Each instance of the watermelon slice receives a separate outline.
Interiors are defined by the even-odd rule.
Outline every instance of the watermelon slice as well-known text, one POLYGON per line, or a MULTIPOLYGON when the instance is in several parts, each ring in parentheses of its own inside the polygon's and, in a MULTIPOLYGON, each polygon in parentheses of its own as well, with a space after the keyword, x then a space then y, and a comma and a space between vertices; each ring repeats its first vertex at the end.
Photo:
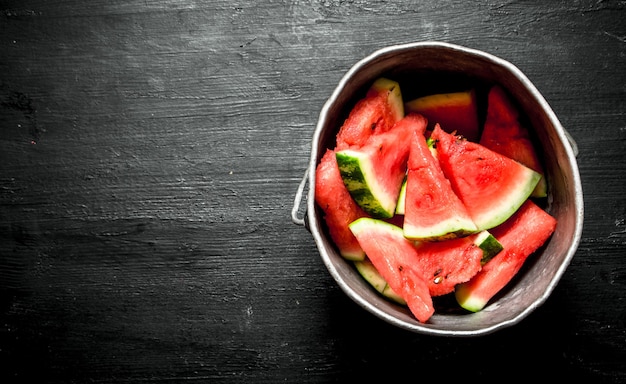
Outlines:
MULTIPOLYGON (((483 130, 479 143, 492 150, 515 160, 543 175, 544 170, 530 137, 528 129, 520 122, 519 111, 502 87, 495 85, 489 90, 487 112, 483 130)), ((540 198, 547 196, 547 182, 543 176, 533 191, 531 196, 540 198)))
POLYGON ((490 229, 504 222, 527 200, 541 178, 540 174, 512 159, 491 150, 479 144, 461 138, 443 131, 440 127, 436 126, 431 136, 436 142, 438 158, 443 172, 450 181, 453 189, 463 202, 478 230, 490 229))
POLYGON ((336 149, 339 150, 354 146, 359 147, 366 143, 370 136, 390 130, 396 122, 400 120, 404 115, 404 109, 400 85, 396 82, 386 78, 378 78, 369 89, 365 97, 357 102, 344 122, 336 137, 336 149))
POLYGON ((348 228, 348 224, 356 219, 367 215, 355 202, 351 197, 344 184, 337 164, 335 151, 342 148, 362 146, 373 134, 387 131, 404 116, 403 102, 399 84, 387 78, 379 78, 372 85, 364 98, 359 101, 351 111, 336 137, 337 144, 335 150, 329 150, 325 153, 317 167, 316 171, 315 200, 324 212, 324 217, 331 238, 344 258, 351 260, 363 260, 365 255, 357 241, 348 228))
POLYGON ((407 184, 407 180, 406 175, 405 177, 402 184, 398 198, 398 202, 397 200, 395 215, 404 215, 405 213, 406 191, 407 184))
POLYGON ((370 136, 367 142, 360 147, 351 147, 336 152, 336 157, 342 179, 352 197, 363 210, 372 216, 382 218, 390 218, 394 215, 399 194, 405 175, 410 146, 410 140, 406 139, 411 136, 413 132, 424 132, 427 122, 423 116, 415 114, 409 114, 395 124, 390 131, 370 136))
POLYGON ((365 259, 360 261, 354 261, 355 266, 360 275, 374 288, 385 297, 390 299, 395 302, 402 305, 407 305, 403 298, 392 289, 369 259, 365 259))
POLYGON ((453 292, 456 285, 470 280, 482 267, 481 261, 484 255, 483 249, 481 249, 479 241, 484 240, 484 238, 478 239, 478 233, 470 236, 439 242, 418 242, 415 247, 417 254, 417 268, 421 271, 426 282, 431 296, 440 296, 453 292))
POLYGON ((374 81, 367 93, 366 96, 381 94, 386 95, 387 104, 391 110, 391 118, 396 122, 403 118, 405 114, 403 99, 401 89, 399 83, 393 80, 383 77, 381 77, 374 81))
POLYGON ((440 124, 444 130, 451 133, 455 131, 460 135, 472 141, 477 141, 479 137, 479 126, 477 100, 475 91, 472 89, 466 91, 436 94, 423 96, 405 103, 405 110, 408 112, 415 112, 424 115, 430 123, 430 128, 434 127, 434 124, 440 124))
POLYGON ((431 152, 423 133, 414 133, 411 142, 411 147, 408 162, 408 170, 406 188, 404 195, 404 224, 403 228, 405 237, 413 240, 432 241, 437 241, 465 236, 477 230, 465 206, 455 193, 440 167, 438 162, 431 152))
POLYGON ((475 312, 482 310, 492 297, 508 284, 521 268, 526 259, 546 242, 556 228, 557 220, 530 200, 527 200, 511 218, 501 225, 495 228, 491 232, 503 246, 503 250, 483 266, 482 270, 475 275, 471 280, 458 286, 455 291, 456 300, 462 307, 470 311, 475 312))
POLYGON ((342 180, 336 160, 335 151, 328 149, 322 158, 316 169, 315 196, 316 202, 324 213, 324 219, 331 238, 338 249, 339 253, 345 258, 351 260, 363 260, 365 255, 358 242, 350 230, 348 226, 352 221, 367 215, 356 203, 351 197, 342 180))
MULTIPOLYGON (((499 253, 503 248, 500 242, 488 231, 483 231, 468 238, 438 243, 414 243, 417 251, 419 260, 417 265, 427 283, 430 296, 440 296, 453 292, 456 285, 467 281, 478 272, 485 263, 499 253)), ((376 290, 394 301, 402 304, 404 300, 398 300, 398 296, 390 287, 373 265, 367 259, 354 262, 359 272, 376 290)))
POLYGON ((412 242, 404 237, 402 229, 385 221, 369 218, 361 218, 350 224, 350 229, 358 240, 361 246, 376 269, 393 290, 403 299, 416 319, 421 322, 427 322, 434 313, 434 307, 427 283, 422 276, 422 272, 417 270, 418 264, 417 252, 412 242))

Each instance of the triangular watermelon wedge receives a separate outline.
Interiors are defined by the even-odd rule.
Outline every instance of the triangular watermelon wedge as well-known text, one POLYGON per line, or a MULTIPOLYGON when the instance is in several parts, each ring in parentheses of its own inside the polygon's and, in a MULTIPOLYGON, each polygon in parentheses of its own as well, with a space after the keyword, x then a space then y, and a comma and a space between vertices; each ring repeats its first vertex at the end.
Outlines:
POLYGON ((359 147, 351 147, 336 152, 336 158, 343 181, 352 197, 363 210, 372 216, 380 218, 390 218, 394 216, 396 206, 401 187, 406 174, 407 161, 410 149, 410 142, 407 138, 411 137, 413 131, 424 132, 427 122, 423 116, 415 114, 409 114, 396 123, 389 131, 370 136, 366 143, 359 147))
POLYGON ((366 218, 361 218, 350 224, 350 229, 358 240, 361 246, 376 269, 393 290, 406 302, 411 312, 417 320, 426 323, 434 313, 434 308, 427 283, 422 277, 423 272, 417 269, 419 265, 417 252, 412 242, 404 237, 402 228, 381 220, 366 218))
MULTIPOLYGON (((479 143, 487 148, 511 158, 544 175, 543 167, 532 142, 527 127, 521 123, 518 109, 502 87, 495 85, 490 90, 488 94, 487 111, 482 134, 479 143)), ((543 176, 530 196, 535 197, 547 197, 547 182, 543 176)))
POLYGON ((527 200, 511 218, 501 225, 490 231, 504 249, 486 263, 481 270, 471 280, 456 287, 455 294, 458 303, 464 308, 470 311, 475 312, 482 310, 489 300, 508 284, 518 272, 529 256, 545 243, 555 230, 557 220, 530 200, 527 200))
POLYGON ((439 127, 435 127, 431 136, 436 142, 438 158, 443 172, 450 181, 455 192, 463 202, 478 230, 490 229, 504 222, 527 200, 541 178, 540 174, 512 159, 491 150, 481 145, 445 132, 439 127))
POLYGON ((317 205, 321 208, 324 213, 324 219, 328 229, 329 235, 338 249, 339 253, 345 258, 351 260, 363 260, 365 255, 358 242, 348 227, 350 223, 359 218, 368 216, 356 203, 351 197, 342 180, 336 160, 335 152, 329 149, 323 156, 316 169, 315 194, 315 198, 317 205))
POLYGON ((473 222, 464 204, 454 192, 450 183, 441 169, 438 161, 433 155, 423 134, 415 132, 411 140, 411 147, 408 162, 408 170, 404 196, 404 221, 403 228, 405 237, 413 240, 430 241, 438 241, 460 237, 476 232, 477 228, 473 222))
POLYGON ((365 97, 359 100, 352 109, 340 129, 336 137, 336 149, 339 150, 351 147, 359 147, 364 144, 372 135, 385 132, 391 129, 395 123, 401 119, 404 115, 404 108, 402 96, 399 83, 389 79, 382 77, 374 82, 370 87, 365 97))

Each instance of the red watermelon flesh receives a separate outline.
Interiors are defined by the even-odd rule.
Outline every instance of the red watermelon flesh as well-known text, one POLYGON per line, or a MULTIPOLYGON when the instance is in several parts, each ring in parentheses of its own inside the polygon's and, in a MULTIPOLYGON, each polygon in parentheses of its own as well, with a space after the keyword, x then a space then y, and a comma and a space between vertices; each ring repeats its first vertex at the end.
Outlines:
POLYGON ((518 272, 528 257, 544 244, 555 230, 557 220, 530 200, 527 200, 511 218, 501 225, 490 231, 503 246, 503 250, 483 266, 482 270, 475 275, 471 280, 458 286, 455 292, 456 299, 462 307, 473 312, 481 310, 488 302, 494 296, 509 283, 518 272))
POLYGON ((501 86, 497 85, 493 85, 489 90, 487 98, 487 112, 486 119, 496 124, 509 125, 519 122, 520 114, 518 108, 514 105, 512 100, 501 86))
POLYGON ((398 110, 398 106, 394 105, 393 96, 394 89, 377 88, 374 84, 369 90, 364 98, 358 101, 353 108, 344 122, 336 137, 336 149, 341 150, 350 147, 360 147, 373 135, 390 130, 396 122, 400 119, 402 114, 398 110))
POLYGON ((388 131, 370 136, 366 143, 357 148, 353 146, 336 152, 337 161, 343 181, 352 197, 366 212, 372 216, 383 218, 389 218, 393 216, 402 184, 406 174, 406 169, 410 146, 410 138, 413 132, 424 132, 427 123, 423 115, 409 114, 400 120, 388 131))
POLYGON ((356 203, 351 197, 342 180, 336 160, 335 151, 328 149, 322 158, 316 169, 315 198, 316 202, 324 213, 324 218, 331 238, 344 258, 352 260, 363 260, 365 255, 358 242, 347 225, 358 218, 368 216, 356 203))
POLYGON ((481 270, 481 259, 483 255, 483 250, 473 242, 477 235, 472 235, 466 237, 438 242, 421 242, 416 245, 417 257, 416 261, 428 286, 429 290, 431 296, 440 296, 453 292, 457 284, 466 282, 481 270))
POLYGON ((405 237, 415 240, 442 240, 459 237, 475 232, 477 228, 471 219, 465 206, 455 193, 440 167, 438 161, 431 152, 422 132, 415 132, 412 137, 411 146, 408 162, 408 171, 406 185, 403 229, 405 237))
POLYGON ((410 101, 405 104, 405 110, 409 112, 416 112, 424 115, 428 119, 431 129, 436 123, 440 124, 442 128, 448 132, 456 132, 469 140, 477 141, 479 137, 479 131, 478 108, 475 90, 471 89, 466 91, 426 95, 410 101))
POLYGON ((434 307, 427 283, 423 278, 423 273, 419 269, 417 252, 412 242, 404 237, 401 228, 380 220, 368 218, 362 218, 350 224, 350 228, 371 262, 392 289, 405 300, 412 314, 421 322, 426 322, 434 313, 434 307))
POLYGON ((450 181, 454 191, 461 199, 479 230, 490 229, 502 223, 512 215, 524 202, 530 195, 541 177, 538 173, 510 158, 493 151, 479 144, 466 140, 445 132, 439 127, 435 127, 430 137, 436 141, 437 155, 443 172, 450 181))
POLYGON ((403 181, 406 174, 408 157, 409 157, 411 138, 415 133, 423 135, 427 122, 423 116, 416 114, 408 114, 396 123, 389 132, 372 137, 370 139, 363 148, 372 153, 372 156, 375 160, 373 164, 377 175, 382 179, 387 179, 381 181, 382 187, 389 190, 391 195, 398 196, 403 181))
MULTIPOLYGON (((528 129, 519 120, 520 115, 518 110, 503 88, 497 85, 491 88, 488 95, 487 113, 482 134, 479 143, 484 146, 494 151, 516 160, 528 167, 543 175, 544 170, 533 144, 530 138, 528 129)), ((532 196, 537 197, 545 197, 547 194, 547 181, 542 177, 537 186, 533 192, 532 196)))

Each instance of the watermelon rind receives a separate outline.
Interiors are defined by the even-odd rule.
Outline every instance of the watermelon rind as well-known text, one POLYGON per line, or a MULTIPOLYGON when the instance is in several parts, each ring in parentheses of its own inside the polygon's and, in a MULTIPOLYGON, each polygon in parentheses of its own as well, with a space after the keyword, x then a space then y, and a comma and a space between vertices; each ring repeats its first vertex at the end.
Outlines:
POLYGON ((418 98, 405 102, 404 108, 406 112, 416 112, 425 116, 429 120, 431 128, 435 124, 440 124, 444 130, 451 132, 455 131, 469 139, 474 141, 478 139, 479 125, 477 98, 476 92, 473 88, 464 91, 424 95, 418 98))
POLYGON ((406 302, 409 309, 418 321, 425 322, 434 314, 434 307, 427 283, 416 262, 417 254, 414 243, 404 237, 402 228, 383 220, 371 218, 361 218, 356 220, 349 225, 350 229, 357 238, 368 258, 390 285, 406 302))
POLYGON ((406 301, 391 288, 373 264, 367 259, 359 261, 354 261, 354 265, 359 273, 374 289, 385 297, 401 305, 406 305, 406 301))
POLYGON ((342 124, 336 136, 336 145, 335 149, 339 150, 354 146, 362 146, 371 136, 388 131, 400 120, 404 117, 404 107, 399 83, 385 78, 379 78, 369 88, 366 95, 355 103, 347 117, 342 124))
POLYGON ((404 223, 403 228, 405 237, 413 240, 426 241, 442 241, 466 236, 476 232, 477 228, 470 217, 466 207, 453 190, 449 180, 445 176, 439 164, 436 154, 433 156, 432 146, 424 136, 415 134, 412 141, 408 164, 407 185, 406 189, 404 223))
POLYGON ((375 217, 386 218, 391 218, 394 214, 397 201, 397 196, 389 196, 382 187, 376 180, 374 167, 369 156, 365 153, 353 150, 347 149, 336 153, 336 157, 337 161, 343 181, 351 196, 363 210, 375 217))
POLYGON ((484 230, 478 233, 474 242, 483 252, 483 256, 481 259, 481 265, 485 264, 501 251, 504 249, 502 245, 488 230, 484 230))
POLYGON ((494 296, 507 285, 520 270, 528 257, 540 248, 550 237, 556 228, 557 220, 529 199, 522 206, 514 215, 502 225, 495 228, 490 232, 503 245, 503 250, 493 257, 490 261, 483 265, 482 269, 470 280, 455 287, 455 294, 456 300, 461 307, 471 312, 477 312, 483 309, 494 296))
MULTIPOLYGON (((543 167, 530 136, 530 132, 520 118, 520 111, 507 92, 500 85, 495 85, 488 91, 487 102, 487 108, 485 120, 479 143, 490 149, 516 160, 528 167, 543 175, 543 167)), ((543 176, 532 192, 531 197, 538 198, 547 197, 547 181, 543 176)))
POLYGON ((336 160, 335 151, 328 149, 321 159, 316 168, 315 193, 315 201, 323 212, 323 219, 325 223, 329 234, 341 256, 349 260, 360 260, 364 259, 365 255, 357 240, 348 228, 349 223, 359 218, 367 215, 352 199, 342 180, 336 160))
POLYGON ((455 292, 454 292, 457 303, 463 308, 468 311, 473 312, 478 312, 482 310, 486 305, 488 301, 481 297, 472 296, 472 292, 466 284, 460 284, 455 288, 455 292))
POLYGON ((406 176, 403 181, 397 201, 395 213, 398 215, 404 215, 405 211, 405 205, 407 181, 406 176))
POLYGON ((387 102, 393 112, 396 121, 400 120, 405 115, 404 102, 400 86, 398 82, 385 77, 379 77, 370 87, 368 93, 375 93, 388 92, 387 98, 387 102))
POLYGON ((394 216, 399 193, 403 180, 406 176, 407 164, 410 148, 410 140, 405 139, 415 133, 423 133, 427 123, 425 118, 420 115, 407 115, 397 122, 392 129, 386 132, 372 135, 365 144, 359 147, 349 147, 336 152, 336 158, 343 182, 353 198, 362 209, 375 218, 390 218, 394 216))
POLYGON ((517 211, 520 207, 531 195, 542 176, 531 169, 520 164, 521 168, 517 175, 516 184, 507 186, 511 192, 504 198, 493 203, 491 210, 483 212, 479 215, 472 216, 473 221, 479 229, 491 229, 503 223, 517 211))
POLYGON ((462 218, 455 216, 438 222, 436 226, 422 227, 404 225, 404 233, 405 237, 412 240, 429 242, 432 241, 444 241, 467 236, 476 232, 476 228, 474 224, 471 220, 465 220, 462 218))
POLYGON ((467 208, 472 219, 479 231, 492 228, 501 224, 514 214, 525 201, 529 198, 542 176, 537 172, 512 159, 500 154, 477 143, 463 140, 436 127, 431 136, 438 141, 437 146, 438 156, 442 168, 446 176, 450 181, 456 193, 461 199, 467 208))

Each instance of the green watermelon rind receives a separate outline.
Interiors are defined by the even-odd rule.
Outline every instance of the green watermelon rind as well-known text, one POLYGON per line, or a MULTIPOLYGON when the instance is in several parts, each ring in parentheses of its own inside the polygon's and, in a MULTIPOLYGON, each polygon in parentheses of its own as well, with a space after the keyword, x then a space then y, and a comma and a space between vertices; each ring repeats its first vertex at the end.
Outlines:
MULTIPOLYGON (((371 285, 374 289, 388 299, 402 305, 406 305, 404 299, 394 291, 391 288, 373 264, 369 260, 365 259, 360 261, 353 261, 357 270, 367 283, 371 285)), ((372 218, 360 218, 348 225, 356 237, 361 230, 367 230, 372 228, 372 226, 376 226, 389 235, 400 238, 404 237, 403 229, 393 224, 380 220, 372 218)), ((476 234, 473 243, 483 251, 483 255, 482 260, 489 260, 499 253, 503 248, 502 244, 486 229, 476 234)), ((471 299, 463 303, 465 309, 473 308, 476 312, 485 305, 481 302, 473 303, 471 299)), ((457 288, 462 286, 461 283, 457 288)))
POLYGON ((531 195, 543 175, 514 160, 498 153, 478 143, 463 140, 436 127, 432 134, 434 139, 438 140, 437 149, 440 154, 440 162, 446 176, 451 182, 456 192, 470 212, 470 216, 479 230, 491 229, 501 224, 514 214, 531 195), (486 186, 483 180, 492 169, 488 168, 489 164, 497 164, 496 170, 502 172, 503 177, 486 186), (476 190, 475 183, 482 184, 476 190))
POLYGON ((472 296, 470 291, 466 284, 460 284, 456 286, 454 294, 457 301, 460 306, 464 309, 468 311, 476 313, 482 310, 486 305, 488 301, 481 297, 476 296, 472 296))
POLYGON ((406 175, 403 181, 397 201, 396 207, 395 214, 400 215, 404 215, 405 211, 406 191, 407 184, 407 180, 406 175))
POLYGON ((351 196, 364 211, 373 216, 379 218, 392 218, 395 212, 397 201, 397 196, 389 196, 376 180, 374 167, 368 155, 367 154, 349 149, 336 152, 336 158, 343 181, 351 196))
POLYGON ((376 291, 386 298, 401 305, 406 305, 406 301, 391 288, 386 281, 371 262, 365 258, 364 260, 356 261, 353 262, 358 272, 376 291))
MULTIPOLYGON (((426 214, 437 219, 435 220, 405 220, 403 228, 404 236, 409 239, 419 241, 443 241, 463 237, 477 232, 478 228, 467 213, 463 204, 452 189, 449 181, 439 167, 435 140, 429 137, 423 141, 419 138, 420 144, 425 143, 429 153, 433 157, 428 160, 430 165, 426 172, 422 169, 413 171, 409 168, 407 179, 406 195, 412 193, 411 187, 416 186, 420 187, 426 183, 430 183, 429 177, 439 180, 433 183, 428 192, 428 198, 437 201, 439 205, 454 201, 458 202, 455 208, 442 212, 435 213, 426 208, 420 209, 420 214, 426 214), (417 180, 411 177, 418 177, 417 180)), ((414 212, 407 212, 405 207, 405 215, 414 212)))
POLYGON ((482 249, 483 255, 481 259, 481 265, 485 264, 501 251, 504 249, 502 245, 488 230, 482 230, 476 237, 474 243, 482 249))
POLYGON ((371 86, 368 92, 389 92, 387 98, 387 102, 391 109, 394 113, 395 120, 397 121, 403 118, 405 114, 404 103, 400 85, 398 82, 384 77, 379 77, 371 86))
POLYGON ((437 225, 433 225, 426 227, 422 226, 405 224, 403 228, 404 234, 405 237, 412 240, 425 241, 444 241, 467 236, 476 232, 476 227, 471 219, 465 220, 461 217, 455 216, 438 222, 437 225))
POLYGON ((517 173, 517 181, 516 185, 509 185, 508 188, 515 192, 507 195, 496 202, 492 205, 489 211, 485 211, 480 215, 475 215, 472 218, 479 230, 484 230, 493 228, 503 223, 517 211, 531 195, 542 176, 541 174, 519 163, 519 170, 517 173))

